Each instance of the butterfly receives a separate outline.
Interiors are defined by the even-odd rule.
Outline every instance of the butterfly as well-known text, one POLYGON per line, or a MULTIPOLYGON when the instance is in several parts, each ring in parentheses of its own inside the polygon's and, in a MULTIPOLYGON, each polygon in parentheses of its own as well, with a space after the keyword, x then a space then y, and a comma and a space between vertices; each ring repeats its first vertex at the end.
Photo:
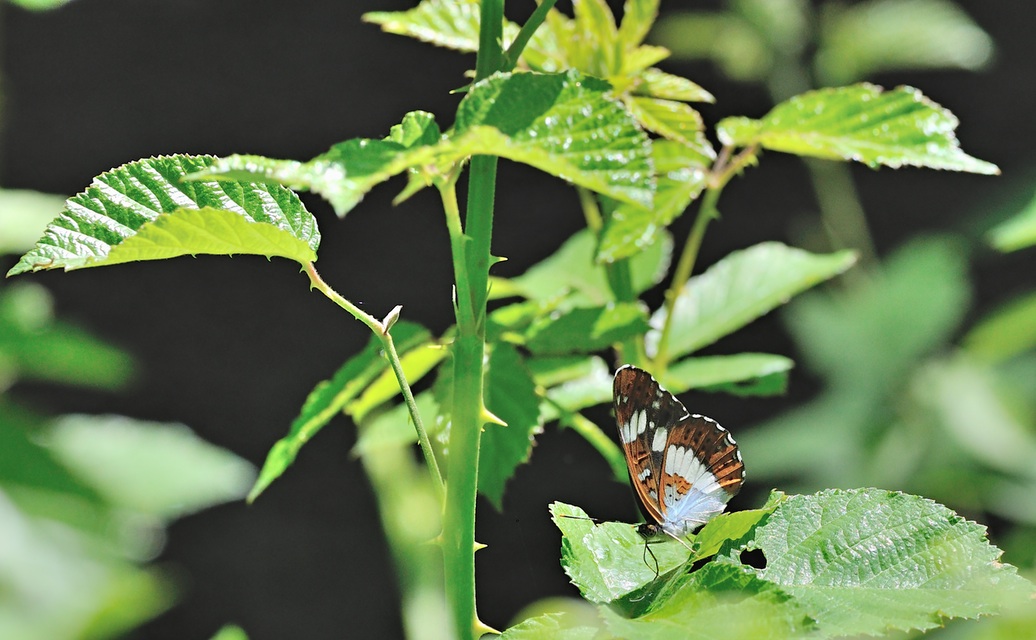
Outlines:
POLYGON ((738 446, 728 431, 708 417, 689 413, 683 404, 645 371, 631 365, 624 365, 617 370, 614 377, 613 400, 619 434, 633 485, 644 509, 654 522, 641 525, 638 531, 647 538, 663 533, 679 539, 698 528, 723 511, 727 501, 739 491, 744 479, 744 466, 738 446))

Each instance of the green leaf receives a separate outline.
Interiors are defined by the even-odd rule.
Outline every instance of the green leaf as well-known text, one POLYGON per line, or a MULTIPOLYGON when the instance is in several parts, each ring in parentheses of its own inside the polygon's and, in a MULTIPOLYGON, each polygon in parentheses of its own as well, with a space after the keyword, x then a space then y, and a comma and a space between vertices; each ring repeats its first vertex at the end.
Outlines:
MULTIPOLYGON (((857 260, 852 252, 846 251, 823 255, 813 254, 775 242, 766 242, 732 253, 698 276, 692 277, 681 290, 675 302, 667 353, 671 356, 680 356, 697 350, 740 328, 787 301, 793 296, 848 269, 857 260)), ((666 319, 666 311, 663 306, 651 318, 652 330, 645 336, 649 354, 657 351, 662 328, 666 319)))
MULTIPOLYGON (((573 304, 602 305, 613 300, 602 265, 595 264, 594 257, 596 241, 592 232, 585 229, 572 235, 555 253, 529 269, 522 275, 507 281, 513 291, 534 300, 548 301, 571 292, 573 304)), ((655 241, 631 258, 632 286, 634 293, 640 293, 660 282, 668 270, 672 249, 672 240, 668 233, 662 232, 655 241)))
POLYGON ((943 0, 872 0, 852 5, 826 5, 821 15, 820 44, 816 59, 817 70, 826 85, 844 84, 888 71, 949 68, 979 70, 989 62, 994 52, 994 44, 990 36, 954 3, 943 0))
POLYGON ((571 616, 561 613, 549 613, 527 619, 516 625, 509 628, 500 636, 500 640, 541 640, 545 638, 560 640, 593 640, 597 635, 599 630, 593 627, 583 626, 569 626, 571 616))
POLYGON ((665 138, 689 147, 698 154, 711 159, 715 157, 715 153, 704 134, 704 127, 700 114, 684 102, 645 97, 635 96, 626 101, 631 113, 644 128, 665 138))
POLYGON ((51 295, 44 289, 34 284, 0 289, 0 381, 23 379, 43 380, 101 388, 115 388, 123 384, 131 373, 132 361, 127 355, 115 348, 101 342, 78 328, 56 321, 53 316, 51 295))
POLYGON ((50 224, 34 249, 25 254, 7 274, 61 267, 66 270, 138 260, 148 260, 203 253, 229 254, 242 253, 284 257, 305 263, 315 260, 320 239, 315 220, 294 193, 281 187, 241 182, 190 182, 182 179, 215 163, 214 157, 177 155, 152 158, 129 163, 98 176, 86 191, 68 200, 64 213, 50 224))
POLYGON ((627 50, 638 46, 643 42, 658 16, 659 0, 627 0, 624 4, 622 22, 618 31, 618 39, 627 50))
POLYGON ((1001 551, 987 542, 984 527, 968 521, 943 506, 920 497, 876 489, 828 490, 812 496, 791 496, 778 507, 757 531, 755 544, 766 555, 766 567, 757 574, 795 597, 811 614, 824 636, 879 635, 894 630, 923 630, 942 625, 945 618, 972 617, 996 613, 1007 603, 1024 599, 1032 594, 1034 585, 1017 575, 1016 568, 1000 562, 1001 551))
POLYGON ((64 197, 27 190, 0 189, 0 254, 9 253, 22 253, 32 248, 47 226, 62 210, 64 205, 64 197))
MULTIPOLYGON (((610 367, 599 356, 578 356, 582 359, 578 368, 571 372, 563 380, 550 383, 541 380, 538 373, 539 359, 530 359, 530 366, 537 374, 537 383, 549 387, 546 394, 550 400, 569 411, 575 411, 611 401, 612 393, 613 374, 610 367)), ((548 403, 543 410, 544 420, 557 419, 557 412, 548 403)))
POLYGON ((492 424, 485 425, 479 452, 478 489, 498 510, 502 510, 502 501, 505 486, 517 467, 529 459, 535 436, 542 432, 542 424, 539 418, 539 401, 533 381, 517 351, 511 346, 504 343, 496 343, 492 348, 488 361, 485 383, 486 406, 490 412, 503 420, 507 426, 492 424))
POLYGON ((571 71, 563 74, 518 73, 494 75, 472 86, 459 107, 454 128, 448 135, 452 151, 458 159, 470 155, 494 155, 530 165, 571 182, 622 201, 651 206, 655 186, 650 141, 621 103, 608 95, 612 87, 606 82, 571 71))
POLYGON ((601 610, 610 631, 618 637, 648 640, 682 638, 701 640, 724 638, 743 640, 768 639, 777 640, 807 636, 814 626, 806 611, 778 586, 755 577, 749 570, 733 564, 713 562, 692 573, 679 576, 675 592, 652 602, 648 612, 636 618, 624 618, 609 608, 601 610))
POLYGON ((597 248, 595 261, 608 263, 633 256, 647 247, 655 245, 660 235, 665 235, 667 226, 682 213, 686 208, 704 189, 710 157, 684 145, 669 141, 655 141, 652 146, 652 155, 658 175, 658 182, 654 205, 649 208, 620 202, 608 212, 597 248))
MULTIPOLYGON (((344 410, 357 422, 362 422, 370 412, 396 397, 401 395, 397 378, 391 369, 386 369, 366 388, 360 396, 346 405, 344 410)), ((411 348, 400 356, 400 362, 409 385, 414 385, 420 380, 446 357, 447 352, 438 342, 432 341, 411 348)))
POLYGON ((735 355, 687 358, 669 366, 663 377, 665 387, 676 394, 691 389, 701 389, 711 391, 723 391, 740 395, 774 395, 784 393, 787 386, 787 374, 794 365, 793 361, 781 355, 754 353, 743 353, 735 355))
POLYGON ((650 549, 658 565, 656 569, 645 540, 632 525, 614 522, 594 523, 582 509, 554 501, 550 507, 553 521, 562 533, 562 565, 566 573, 587 600, 597 603, 611 602, 640 588, 662 574, 684 563, 689 555, 687 548, 674 540, 652 543, 650 549))
POLYGON ((209 168, 191 175, 191 179, 206 178, 222 180, 245 180, 285 186, 292 189, 311 191, 324 197, 341 217, 353 209, 374 186, 402 172, 429 164, 434 160, 441 133, 432 115, 426 112, 416 111, 405 115, 401 123, 393 126, 388 137, 380 140, 358 138, 336 144, 328 151, 304 163, 291 160, 281 160, 249 155, 236 155, 216 160, 209 168))
POLYGON ((668 73, 652 67, 644 70, 639 77, 640 82, 633 91, 634 95, 638 95, 667 100, 675 100, 687 102, 715 102, 715 97, 699 85, 685 78, 668 73))
POLYGON ((913 88, 902 87, 889 91, 867 83, 840 88, 811 91, 792 98, 778 105, 760 120, 739 117, 723 119, 716 127, 722 144, 743 147, 759 145, 767 149, 827 159, 859 161, 873 168, 884 166, 895 168, 913 166, 998 175, 999 169, 994 165, 963 153, 954 132, 959 122, 954 115, 913 88))
POLYGON ((167 520, 179 517, 219 503, 240 499, 256 476, 254 468, 244 460, 199 438, 184 425, 149 423, 119 416, 96 416, 72 415, 60 418, 45 434, 45 442, 63 464, 103 495, 111 503, 139 514, 167 520))
MULTIPOLYGON (((382 353, 380 340, 373 336, 363 351, 346 361, 330 380, 320 382, 308 396, 299 415, 292 423, 288 435, 276 442, 269 452, 255 484, 249 493, 248 501, 252 502, 293 463, 301 447, 383 373, 389 366, 382 353)), ((391 330, 398 354, 403 354, 430 341, 430 335, 427 330, 413 323, 398 321, 391 330)))
POLYGON ((693 559, 697 561, 717 554, 725 547, 729 546, 733 543, 742 543, 747 541, 746 537, 754 531, 755 527, 771 513, 784 498, 783 494, 774 491, 764 508, 724 513, 719 514, 703 526, 695 537, 695 541, 693 559))
MULTIPOLYGON (((364 21, 379 25, 385 32, 406 36, 440 46, 460 51, 477 52, 480 21, 480 8, 478 0, 422 0, 415 8, 405 11, 381 12, 368 12, 361 17, 364 21)), ((509 23, 505 23, 505 41, 511 41, 517 33, 517 27, 509 23)))
POLYGON ((975 325, 963 339, 964 348, 969 352, 987 361, 996 362, 1006 360, 1036 348, 1036 293, 1029 293, 999 308, 975 325))
POLYGON ((600 307, 577 308, 558 314, 553 314, 533 324, 526 345, 535 354, 556 354, 599 351, 624 340, 643 334, 648 328, 646 309, 639 303, 614 303, 600 307))
POLYGON ((992 245, 1003 252, 1010 252, 1036 245, 1036 198, 1034 198, 1020 213, 993 228, 989 233, 989 240, 992 245))

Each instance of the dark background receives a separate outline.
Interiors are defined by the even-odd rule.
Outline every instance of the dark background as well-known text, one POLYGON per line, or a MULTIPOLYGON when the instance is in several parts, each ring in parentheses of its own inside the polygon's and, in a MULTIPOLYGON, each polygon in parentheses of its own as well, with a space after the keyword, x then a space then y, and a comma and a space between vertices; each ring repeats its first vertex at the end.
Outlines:
MULTIPOLYGON (((170 153, 252 153, 304 160, 349 137, 382 137, 408 110, 428 109, 447 127, 459 97, 447 92, 463 85, 474 58, 383 33, 359 20, 364 11, 409 9, 406 0, 261 0, 81 0, 55 12, 35 13, 2 7, 3 95, 0 185, 72 195, 104 170, 141 157, 170 153)), ((284 434, 309 390, 368 340, 367 330, 309 287, 295 264, 279 259, 202 257, 28 277, 50 288, 59 314, 135 354, 142 366, 132 388, 114 395, 26 385, 16 389, 19 398, 54 412, 115 412, 152 420, 185 422, 207 439, 260 464, 269 446, 284 434)), ((207 638, 226 621, 242 624, 254 640, 285 638, 398 637, 400 630, 393 575, 364 473, 348 454, 355 432, 340 418, 303 449, 295 466, 253 506, 225 505, 173 524, 161 563, 177 572, 186 590, 182 604, 132 635, 139 639, 207 638)), ((957 131, 966 152, 1001 166, 1001 179, 918 170, 875 171, 853 166, 880 254, 916 233, 937 230, 974 231, 983 219, 1032 183, 1036 11, 1029 0, 959 3, 997 41, 998 58, 986 73, 934 72, 890 75, 871 79, 886 86, 909 83, 954 112, 964 124, 957 131)), ((577 436, 549 428, 510 486, 503 514, 481 503, 478 539, 491 545, 478 556, 480 612, 488 623, 502 628, 516 611, 538 597, 575 593, 558 566, 558 536, 547 518, 546 504, 555 499, 570 501, 603 518, 635 518, 628 488, 611 481, 605 463, 577 436)), ((400 303, 405 316, 440 332, 451 323, 449 248, 441 212, 431 190, 394 209, 389 202, 403 182, 378 187, 342 222, 319 199, 305 198, 322 225, 320 272, 331 285, 378 317, 400 303)), ((794 158, 770 154, 723 193, 724 218, 710 227, 700 264, 763 240, 795 241, 788 229, 816 209, 804 171, 794 158)), ((495 272, 511 276, 549 254, 583 223, 573 190, 533 170, 504 162, 501 166, 494 252, 510 259, 495 272)), ((979 249, 975 261, 978 313, 1031 285, 1035 264, 1025 252, 1004 257, 979 249)), ((768 105, 761 89, 728 83, 709 65, 662 64, 705 85, 718 101, 701 109, 710 125, 725 115, 762 116, 768 105)), ((727 426, 752 423, 810 392, 811 381, 794 373, 790 398, 755 400, 699 395, 694 410, 716 416, 727 426)), ((777 318, 766 318, 718 346, 717 351, 760 350, 794 355, 777 318)), ((663 2, 663 9, 713 7, 718 3, 663 2)), ((747 491, 733 504, 752 507, 758 495, 747 491)), ((676 237, 685 237, 690 215, 676 223, 676 237)), ((591 416, 606 425, 604 411, 591 416)))

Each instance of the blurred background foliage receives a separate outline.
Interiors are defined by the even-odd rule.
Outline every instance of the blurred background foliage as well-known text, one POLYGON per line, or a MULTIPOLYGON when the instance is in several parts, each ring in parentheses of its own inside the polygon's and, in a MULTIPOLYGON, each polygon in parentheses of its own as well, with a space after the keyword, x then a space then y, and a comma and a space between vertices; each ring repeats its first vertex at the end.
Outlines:
MULTIPOLYGON (((817 217, 787 216, 779 221, 794 244, 818 252, 838 248, 856 248, 865 259, 840 282, 793 302, 780 316, 797 353, 799 384, 814 390, 796 404, 753 426, 736 426, 750 481, 764 494, 772 485, 790 491, 877 485, 926 495, 990 526, 1007 559, 1032 575, 1036 567, 1036 281, 1015 253, 1036 253, 1036 202, 1031 181, 1019 184, 1017 175, 1002 180, 1000 201, 988 198, 964 223, 953 221, 892 243, 871 233, 873 219, 857 192, 858 173, 840 163, 810 161, 804 164, 816 200, 817 217), (996 264, 1022 265, 1007 282, 975 279, 996 264)), ((120 416, 53 415, 19 396, 35 397, 34 388, 92 387, 96 393, 119 398, 112 392, 133 378, 136 368, 127 354, 55 317, 50 293, 34 283, 0 284, 0 638, 113 638, 170 607, 178 597, 176 571, 158 566, 166 525, 179 517, 216 503, 239 498, 250 483, 252 467, 224 450, 207 445, 182 426, 133 421, 120 416)), ((942 0, 730 0, 704 3, 710 10, 683 10, 692 3, 662 3, 663 18, 649 40, 672 49, 676 64, 707 64, 750 92, 761 88, 773 103, 814 87, 895 78, 927 89, 910 74, 943 70, 982 72, 997 64, 995 40, 960 5, 942 0)), ((429 553, 420 543, 427 536, 414 522, 434 522, 434 516, 414 514, 415 494, 427 491, 408 452, 391 448, 363 460, 389 533, 389 553, 429 553)), ((141 154, 194 149, 201 142, 188 138, 185 149, 120 150, 115 160, 86 158, 67 194, 52 196, 31 189, 0 190, 0 254, 20 254, 60 208, 62 198, 85 185, 88 176, 141 154)), ((495 544, 520 562, 532 557, 557 574, 556 542, 527 538, 518 516, 504 515, 495 544)), ((951 626, 940 634, 956 638, 1018 638, 1036 635, 1032 609, 989 621, 951 626)), ((544 475, 564 484, 553 488, 550 499, 577 496, 585 477, 609 477, 601 464, 569 472, 572 454, 546 454, 544 475)), ((489 590, 487 600, 513 616, 516 607, 544 594, 531 572, 510 586, 514 594, 489 590)), ((287 393, 289 408, 248 453, 260 460, 266 446, 281 434, 302 396, 287 393)), ((413 631, 437 611, 441 593, 410 604, 405 626, 413 631)), ((65 3, 32 0, 13 2, 29 11, 57 7, 65 3)), ((426 49, 373 33, 410 56, 426 49)), ((373 517, 349 539, 372 538, 373 517)), ((153 628, 138 637, 188 637, 153 628)), ((425 97, 404 92, 399 112, 425 97)), ((730 212, 735 239, 747 219, 730 212)), ((320 373, 304 373, 298 387, 306 391, 320 373)), ((374 7, 374 2, 355 11, 406 8, 408 3, 374 7)), ((411 576, 418 583, 438 585, 438 575, 411 576)), ((524 510, 545 517, 545 499, 524 510)), ((502 223, 501 237, 528 231, 502 223)), ((313 151, 338 138, 307 141, 313 151)), ((372 629, 395 629, 398 623, 367 623, 372 629)), ((494 558, 479 566, 515 568, 494 558)), ((995 105, 975 118, 998 118, 995 105)), ((938 98, 954 110, 950 89, 938 98)), ((280 151, 286 157, 307 157, 307 151, 280 151)), ((551 246, 549 238, 533 245, 533 253, 551 246)), ((346 126, 348 135, 375 133, 346 126)), ((369 591, 381 599, 383 581, 369 591)), ((546 590, 558 589, 563 581, 547 582, 546 590)), ((398 91, 398 84, 368 90, 398 91)))

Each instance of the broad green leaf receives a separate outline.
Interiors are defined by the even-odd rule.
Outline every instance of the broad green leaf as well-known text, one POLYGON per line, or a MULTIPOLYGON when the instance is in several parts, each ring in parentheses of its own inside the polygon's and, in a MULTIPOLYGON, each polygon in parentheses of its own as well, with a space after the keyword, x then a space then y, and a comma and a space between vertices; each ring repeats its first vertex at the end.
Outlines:
POLYGON ((716 127, 722 144, 740 147, 759 145, 766 149, 827 159, 859 161, 873 168, 880 166, 898 167, 913 166, 995 175, 1000 171, 995 165, 969 156, 961 150, 954 132, 958 124, 956 116, 911 87, 902 87, 889 91, 864 83, 845 87, 811 91, 792 98, 778 105, 760 120, 737 117, 724 119, 716 127))
MULTIPOLYGON (((308 396, 299 415, 292 423, 288 435, 276 442, 269 452, 255 484, 249 493, 248 501, 252 502, 293 463, 299 450, 326 424, 364 391, 389 365, 382 353, 380 340, 373 336, 363 351, 346 361, 330 380, 320 382, 308 396)), ((400 320, 390 329, 398 353, 403 354, 430 341, 431 336, 422 326, 400 320)))
MULTIPOLYGON (((674 358, 695 351, 738 329, 787 301, 793 296, 845 271, 855 262, 855 255, 848 251, 823 255, 813 254, 775 242, 766 242, 732 253, 698 276, 692 277, 681 290, 675 303, 667 353, 674 358)), ((652 331, 645 336, 649 353, 657 352, 660 335, 667 316, 665 306, 654 314, 651 321, 652 331)))
POLYGON ((837 85, 860 80, 878 73, 896 70, 904 70, 953 68, 971 70, 982 69, 990 60, 995 49, 992 39, 954 3, 944 0, 872 0, 851 5, 829 4, 821 14, 820 43, 816 59, 817 70, 825 85, 837 85))
POLYGON ((64 208, 64 197, 27 190, 0 189, 0 254, 9 253, 22 253, 32 248, 47 226, 64 208))
POLYGON ((535 436, 542 431, 542 424, 539 418, 539 401, 533 381, 515 347, 499 342, 491 350, 485 377, 485 398, 487 409, 505 422, 507 426, 485 424, 479 452, 478 489, 498 510, 502 510, 502 500, 505 486, 517 467, 529 459, 535 436))
MULTIPOLYGON (((704 127, 700 114, 684 102, 646 97, 633 96, 626 103, 632 114, 644 128, 664 138, 691 148, 696 153, 711 159, 716 156, 704 133, 704 127)), ((659 169, 659 175, 663 172, 659 169)))
POLYGON ((700 153, 684 145, 669 141, 655 141, 652 146, 652 155, 658 175, 657 189, 653 207, 647 208, 626 203, 617 203, 607 214, 596 252, 596 261, 608 263, 633 256, 645 248, 656 244, 660 234, 665 235, 667 226, 704 190, 707 172, 711 159, 710 155, 700 153))
POLYGON ((644 70, 639 76, 640 82, 634 89, 633 94, 668 100, 675 100, 687 102, 715 102, 714 96, 703 88, 688 79, 668 73, 652 67, 644 70))
POLYGON ((176 518, 213 505, 242 498, 255 477, 255 470, 249 463, 227 451, 204 441, 183 425, 149 423, 118 416, 97 416, 71 415, 59 419, 45 434, 45 442, 61 462, 104 496, 111 503, 139 514, 165 520, 176 518))
POLYGON ((971 618, 998 612, 1005 604, 1030 597, 1034 585, 1017 575, 1015 567, 1000 562, 1001 551, 987 542, 985 528, 961 517, 941 505, 920 497, 876 489, 829 490, 810 496, 791 496, 778 507, 757 531, 755 544, 766 555, 766 568, 758 571, 758 576, 792 594, 817 622, 820 631, 827 636, 883 634, 893 630, 923 630, 942 625, 947 618, 971 618))
POLYGON ((129 163, 98 176, 87 190, 68 200, 65 211, 49 225, 34 249, 25 254, 7 275, 49 268, 73 269, 136 260, 147 260, 202 253, 231 254, 241 253, 285 257, 303 263, 314 261, 320 238, 315 220, 294 193, 281 187, 242 182, 193 182, 182 179, 214 164, 213 157, 177 155, 152 158, 129 163))
POLYGON ((39 11, 49 10, 58 8, 70 2, 72 0, 10 0, 14 4, 28 10, 39 11))
POLYGON ((652 203, 655 185, 650 141, 621 103, 610 96, 611 86, 606 82, 572 71, 561 74, 523 73, 497 74, 472 86, 459 107, 454 128, 448 134, 450 151, 459 159, 469 155, 494 155, 530 165, 576 184, 622 201, 648 206, 652 203))
POLYGON ((993 362, 1003 361, 1036 348, 1036 293, 1029 293, 1001 307, 975 325, 963 339, 964 348, 970 353, 985 360, 993 362))
POLYGON ((573 622, 564 613, 550 613, 527 619, 516 625, 506 629, 500 637, 501 640, 542 640, 546 638, 561 640, 592 640, 597 636, 599 629, 583 625, 569 626, 573 622))
POLYGON ((51 296, 44 288, 34 285, 22 285, 0 289, 0 381, 11 381, 19 379, 32 379, 103 388, 114 388, 124 383, 131 372, 132 363, 129 357, 117 349, 99 341, 78 328, 56 321, 53 316, 51 296))
POLYGON ((754 530, 756 526, 768 516, 785 497, 777 491, 773 493, 764 508, 725 513, 721 513, 704 525, 695 537, 695 541, 693 559, 697 561, 720 553, 723 548, 735 543, 743 543, 754 530))
POLYGON ((434 160, 441 133, 432 115, 426 112, 416 111, 406 114, 401 123, 393 126, 389 136, 383 139, 353 139, 336 144, 331 149, 307 162, 266 158, 261 156, 237 155, 219 159, 206 169, 190 176, 196 178, 245 180, 285 186, 297 190, 311 191, 322 196, 330 203, 340 217, 352 210, 374 186, 402 172, 429 164, 434 160))
MULTIPOLYGON (((513 291, 534 300, 548 301, 569 293, 573 294, 573 302, 578 304, 603 305, 613 300, 602 265, 595 264, 594 255, 596 243, 593 233, 588 230, 581 230, 572 236, 552 255, 533 266, 520 276, 510 279, 508 287, 513 291)), ((640 293, 660 282, 668 270, 672 249, 672 239, 668 233, 662 232, 656 240, 630 259, 634 293, 640 293)), ((498 279, 493 281, 495 289, 498 279)))
POLYGON ((649 611, 635 618, 622 617, 612 609, 602 607, 602 614, 610 631, 619 637, 648 640, 675 639, 709 640, 718 638, 744 640, 779 640, 807 636, 814 626, 806 610, 800 606, 781 588, 752 575, 750 571, 731 563, 713 562, 692 573, 678 576, 679 587, 672 593, 651 602, 649 611))
POLYGON ((531 327, 526 345, 532 352, 540 355, 598 351, 629 338, 641 335, 648 329, 646 310, 641 303, 614 303, 601 307, 589 307, 577 308, 558 314, 553 314, 536 323, 531 327))
POLYGON ((614 522, 595 523, 582 509, 555 501, 550 507, 553 521, 562 533, 562 567, 586 600, 597 603, 611 602, 636 590, 686 561, 689 554, 688 549, 674 540, 652 543, 649 555, 646 541, 632 525, 614 522))
POLYGON ((781 355, 754 353, 743 353, 729 356, 710 356, 687 358, 670 365, 663 377, 665 387, 676 394, 691 389, 701 389, 711 391, 724 391, 740 395, 772 395, 784 393, 787 385, 787 374, 794 365, 793 361, 781 355))
POLYGON ((1036 197, 1020 213, 993 228, 989 233, 989 240, 992 245, 1003 252, 1010 252, 1036 245, 1036 197))

